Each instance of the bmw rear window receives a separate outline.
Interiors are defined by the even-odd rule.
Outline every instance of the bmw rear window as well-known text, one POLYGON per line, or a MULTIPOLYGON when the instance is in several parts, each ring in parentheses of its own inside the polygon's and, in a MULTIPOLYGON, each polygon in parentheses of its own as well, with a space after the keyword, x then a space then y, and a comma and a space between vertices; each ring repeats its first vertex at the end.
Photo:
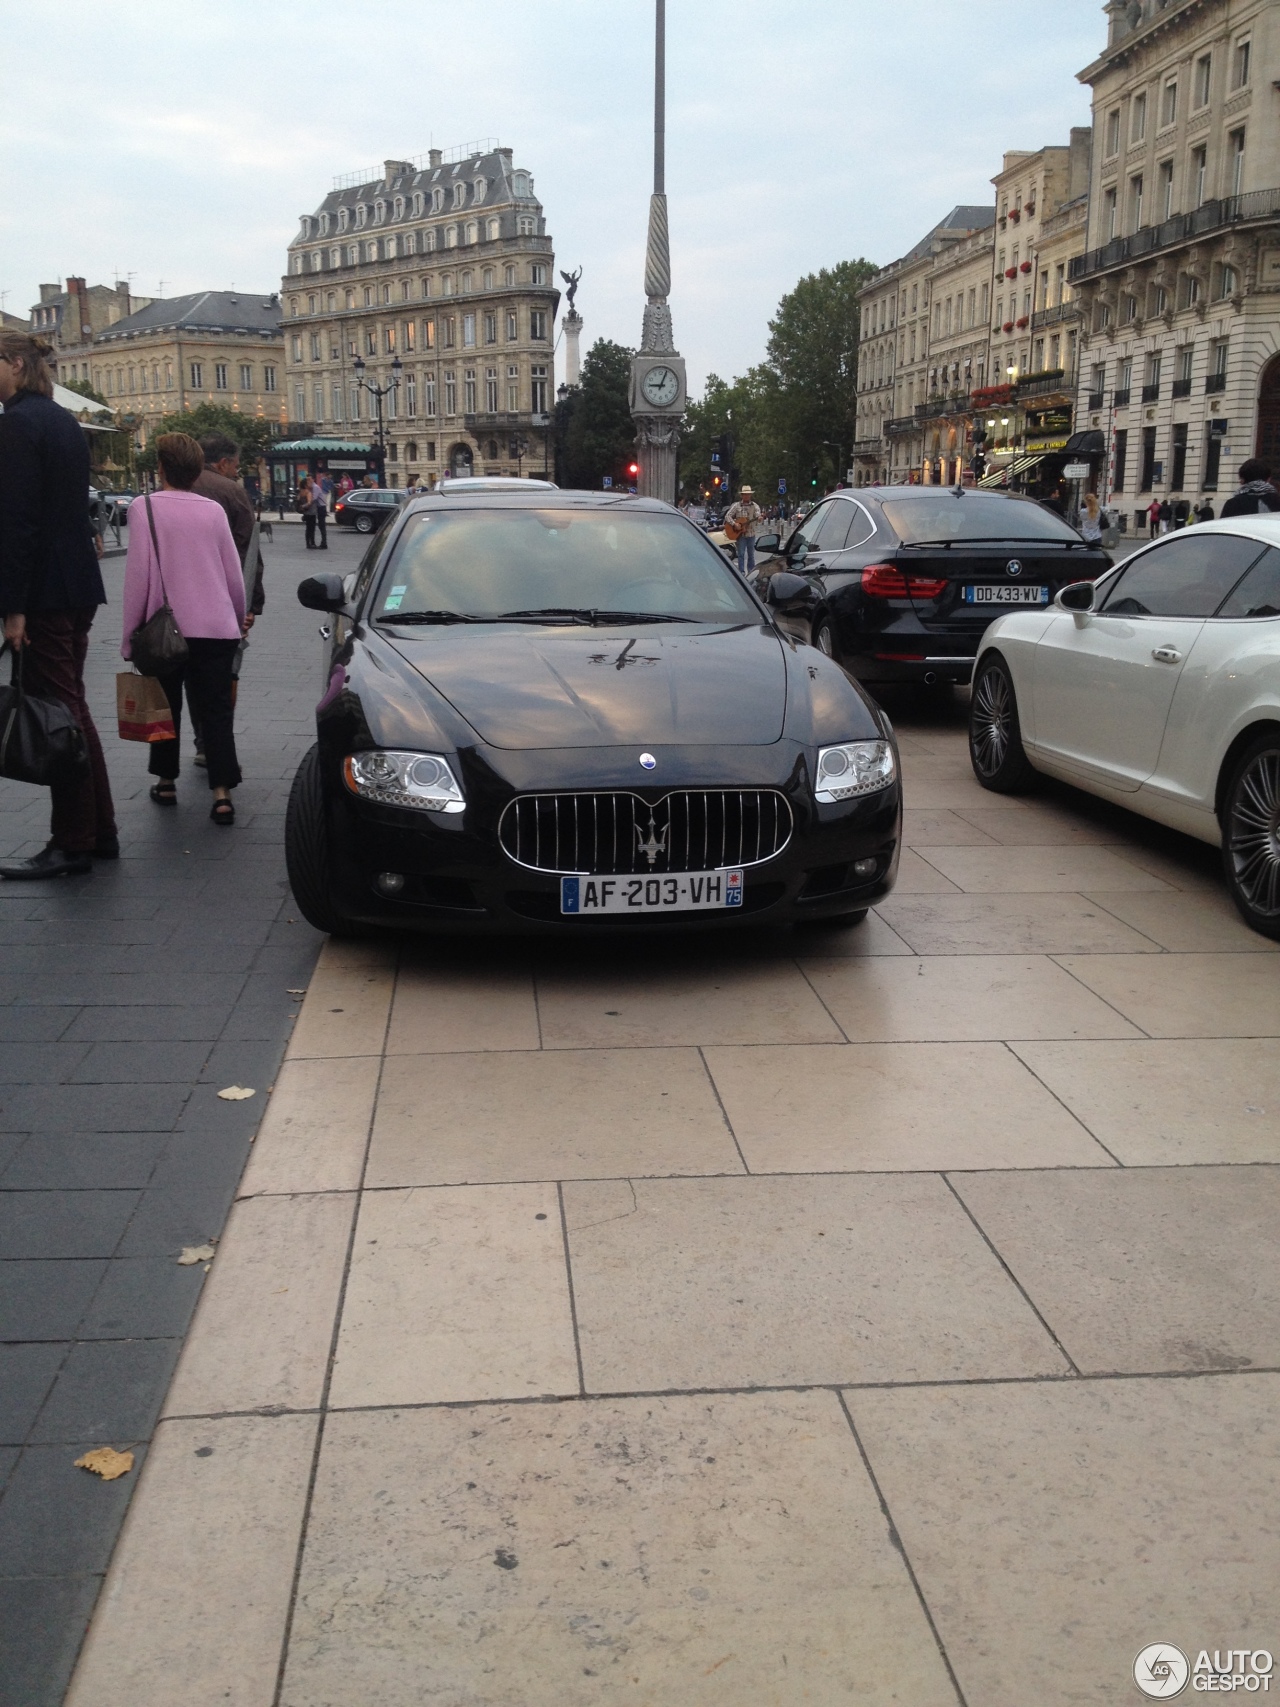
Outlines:
POLYGON ((1053 512, 1032 501, 967 490, 962 496, 906 496, 881 499, 883 513, 902 541, 913 544, 1022 540, 1078 544, 1081 537, 1053 512))

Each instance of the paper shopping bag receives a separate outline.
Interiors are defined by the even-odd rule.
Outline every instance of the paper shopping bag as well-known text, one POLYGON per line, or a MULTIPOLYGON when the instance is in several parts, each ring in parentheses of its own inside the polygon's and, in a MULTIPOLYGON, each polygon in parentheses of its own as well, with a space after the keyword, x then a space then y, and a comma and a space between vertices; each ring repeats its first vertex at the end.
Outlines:
POLYGON ((175 738, 176 733, 169 701, 163 686, 159 680, 132 672, 123 672, 117 675, 117 710, 120 739, 148 743, 175 738))

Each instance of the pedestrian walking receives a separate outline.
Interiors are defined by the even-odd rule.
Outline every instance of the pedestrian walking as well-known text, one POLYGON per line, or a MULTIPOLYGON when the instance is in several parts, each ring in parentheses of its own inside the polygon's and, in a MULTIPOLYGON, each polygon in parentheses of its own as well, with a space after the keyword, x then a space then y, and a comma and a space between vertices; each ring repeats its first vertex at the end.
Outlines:
POLYGON ((1216 518, 1212 502, 1206 495, 1194 508, 1193 513, 1198 523, 1210 522, 1216 518))
MULTIPOLYGON (((245 638, 241 640, 233 665, 232 706, 236 705, 240 671, 248 644, 247 633, 264 609, 263 564, 259 543, 260 523, 254 505, 245 489, 238 481, 241 446, 225 434, 211 434, 199 440, 205 468, 193 486, 195 492, 220 504, 226 514, 241 565, 246 597, 245 638)), ((195 764, 203 769, 207 763, 198 715, 193 706, 188 682, 187 705, 196 746, 195 764)))
POLYGON ((312 501, 315 525, 319 536, 317 549, 327 549, 327 531, 328 497, 322 482, 312 479, 312 501))
POLYGON ((1082 539, 1090 545, 1100 546, 1102 535, 1102 513, 1097 495, 1089 491, 1084 497, 1079 529, 1082 539))
POLYGON ((303 516, 305 532, 305 545, 307 549, 316 549, 316 490, 309 475, 304 475, 298 485, 295 497, 295 509, 303 516))
POLYGON ((186 434, 173 433, 155 440, 162 490, 139 501, 131 526, 125 576, 123 656, 129 659, 133 632, 168 602, 189 649, 187 659, 161 677, 173 716, 176 738, 149 744, 149 772, 158 779, 149 794, 161 806, 175 806, 180 763, 181 710, 185 683, 203 732, 209 785, 214 797, 210 818, 221 827, 231 827, 236 816, 229 792, 241 781, 233 729, 232 671, 237 649, 247 628, 243 574, 230 527, 222 506, 192 490, 204 467, 200 445, 186 434))
POLYGON ((1159 532, 1162 536, 1170 531, 1173 511, 1170 501, 1166 499, 1161 501, 1159 505, 1159 532))
POLYGON ((1149 525, 1149 538, 1156 538, 1160 519, 1160 504, 1158 500, 1153 499, 1146 512, 1149 525))
POLYGON ((1271 465, 1260 459, 1254 458, 1246 461, 1239 469, 1240 486, 1236 493, 1223 504, 1222 518, 1255 514, 1280 510, 1280 495, 1271 481, 1271 465))
POLYGON ((85 435, 73 416, 54 402, 48 345, 19 330, 0 332, 0 556, 0 602, 4 639, 15 655, 22 650, 26 691, 64 704, 84 734, 89 757, 88 771, 61 779, 51 786, 51 823, 49 844, 32 858, 0 862, 0 878, 19 880, 88 873, 94 858, 119 858, 118 832, 102 748, 85 696, 84 670, 89 634, 97 609, 106 599, 88 507, 90 461, 85 435))
POLYGON ((738 571, 745 575, 755 571, 755 541, 761 527, 762 513, 760 506, 755 503, 751 485, 744 485, 740 488, 738 500, 728 508, 724 521, 724 531, 729 539, 736 542, 738 571))

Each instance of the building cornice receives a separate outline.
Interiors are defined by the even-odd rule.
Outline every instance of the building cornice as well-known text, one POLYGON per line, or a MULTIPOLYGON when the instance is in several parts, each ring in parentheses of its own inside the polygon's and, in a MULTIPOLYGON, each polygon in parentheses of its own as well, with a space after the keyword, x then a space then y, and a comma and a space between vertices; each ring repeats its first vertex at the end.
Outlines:
POLYGON ((1149 22, 1126 34, 1077 75, 1077 81, 1091 85, 1109 71, 1122 67, 1153 44, 1182 29, 1187 23, 1208 11, 1226 4, 1223 0, 1171 0, 1154 12, 1149 22))

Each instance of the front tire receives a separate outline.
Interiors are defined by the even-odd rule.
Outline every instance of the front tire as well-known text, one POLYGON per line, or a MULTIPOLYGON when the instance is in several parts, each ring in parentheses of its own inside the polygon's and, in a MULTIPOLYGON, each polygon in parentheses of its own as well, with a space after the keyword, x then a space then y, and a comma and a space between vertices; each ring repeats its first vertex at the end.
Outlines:
POLYGON ((974 678, 970 713, 969 742, 971 762, 975 777, 984 788, 1001 793, 1023 793, 1035 780, 1035 772, 1026 756, 1021 737, 1015 690, 1007 663, 999 653, 992 653, 983 659, 974 678))
POLYGON ((1222 816, 1224 874, 1234 901, 1246 923, 1259 934, 1280 940, 1280 734, 1273 732, 1259 737, 1239 758, 1224 796, 1222 816))
POLYGON ((332 902, 330 860, 318 745, 313 745, 304 756, 295 775, 286 809, 285 848, 287 873, 295 899, 302 914, 313 927, 328 934, 338 934, 342 928, 342 921, 332 902))
POLYGON ((834 658, 836 653, 833 629, 829 618, 823 617, 816 622, 812 631, 812 645, 826 656, 834 658))

